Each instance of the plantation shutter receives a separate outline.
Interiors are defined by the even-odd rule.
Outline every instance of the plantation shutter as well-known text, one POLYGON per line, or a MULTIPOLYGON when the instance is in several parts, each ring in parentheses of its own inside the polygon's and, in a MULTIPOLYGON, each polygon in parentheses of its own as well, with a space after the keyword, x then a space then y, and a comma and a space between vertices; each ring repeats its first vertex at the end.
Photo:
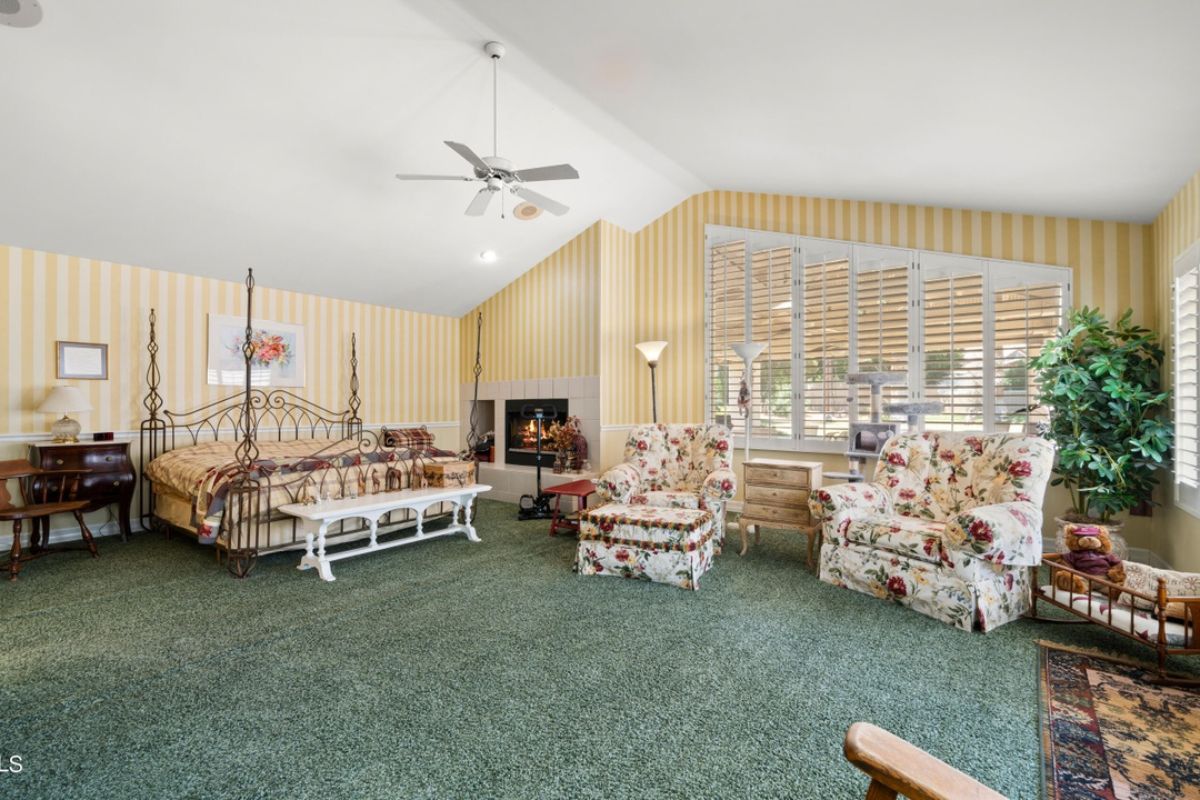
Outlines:
POLYGON ((1055 335, 1064 318, 1068 304, 1068 286, 1057 270, 993 262, 989 266, 991 276, 994 368, 992 372, 994 393, 992 430, 1019 432, 1027 431, 1027 424, 1048 421, 1048 409, 1038 407, 1039 385, 1028 364, 1030 359, 1037 356, 1048 339, 1055 335))
POLYGON ((792 280, 793 250, 790 237, 760 236, 751 238, 751 279, 750 283, 751 341, 767 345, 752 365, 752 426, 751 435, 753 439, 790 439, 792 435, 792 280))
POLYGON ((943 402, 943 412, 925 417, 926 429, 949 431, 980 431, 984 429, 985 376, 984 319, 985 313, 984 264, 981 260, 936 254, 921 254, 920 286, 923 321, 921 336, 922 386, 925 400, 943 402))
POLYGON ((1175 441, 1174 446, 1176 501, 1200 516, 1200 432, 1197 425, 1200 420, 1200 315, 1200 241, 1189 249, 1176 263, 1173 290, 1174 322, 1173 340, 1174 356, 1174 407, 1175 441))
POLYGON ((746 341, 746 274, 745 265, 746 243, 745 238, 730 241, 710 241, 708 278, 706 290, 708 304, 708 390, 711 421, 727 425, 738 435, 745 435, 745 426, 737 402, 743 364, 730 347, 732 343, 746 341))
MULTIPOLYGON (((868 247, 856 245, 854 249, 856 271, 855 284, 856 288, 855 313, 857 326, 856 337, 856 372, 909 372, 909 353, 910 301, 909 284, 913 255, 911 251, 892 248, 868 247)), ((882 386, 884 404, 909 400, 909 387, 903 383, 882 386)), ((870 413, 870 386, 858 385, 856 398, 859 420, 868 420, 870 413)))
POLYGON ((846 440, 848 436, 849 406, 846 378, 851 356, 850 276, 850 246, 845 243, 816 240, 801 240, 802 351, 801 356, 803 405, 802 410, 802 438, 806 440, 846 440))
MULTIPOLYGON (((869 419, 869 388, 845 383, 850 371, 887 371, 907 374, 907 383, 884 386, 884 404, 912 399, 942 402, 944 411, 924 417, 927 429, 951 431, 1020 431, 1045 418, 1045 411, 1030 412, 1040 392, 1027 364, 1056 331, 1071 301, 1070 269, 708 225, 706 229, 705 396, 708 420, 728 425, 742 439, 746 431, 737 402, 744 364, 730 346, 744 341, 765 345, 753 365, 751 375, 753 447, 833 453, 844 449, 850 418, 869 419)), ((1195 506, 1200 516, 1200 457, 1197 453, 1197 320, 1200 244, 1177 284, 1177 365, 1180 486, 1195 494, 1195 506)))

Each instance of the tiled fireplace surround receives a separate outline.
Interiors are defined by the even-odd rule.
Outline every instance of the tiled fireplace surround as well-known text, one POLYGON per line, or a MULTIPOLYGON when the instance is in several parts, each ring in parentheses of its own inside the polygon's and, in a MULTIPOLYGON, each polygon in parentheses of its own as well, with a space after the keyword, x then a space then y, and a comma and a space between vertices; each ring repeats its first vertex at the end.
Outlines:
MULTIPOLYGON (((481 381, 479 388, 480 405, 478 427, 481 435, 491 430, 496 432, 496 462, 479 464, 479 480, 494 487, 489 496, 494 499, 515 502, 521 494, 533 493, 535 486, 535 467, 505 464, 504 460, 506 427, 504 423, 505 400, 564 398, 568 401, 569 413, 580 418, 582 432, 588 442, 593 472, 556 475, 551 471, 552 455, 544 460, 543 487, 585 477, 595 477, 595 471, 600 465, 601 438, 598 376, 577 376, 573 377, 501 381, 481 381)), ((465 382, 461 388, 461 430, 464 441, 470 426, 470 412, 474 386, 465 382)))

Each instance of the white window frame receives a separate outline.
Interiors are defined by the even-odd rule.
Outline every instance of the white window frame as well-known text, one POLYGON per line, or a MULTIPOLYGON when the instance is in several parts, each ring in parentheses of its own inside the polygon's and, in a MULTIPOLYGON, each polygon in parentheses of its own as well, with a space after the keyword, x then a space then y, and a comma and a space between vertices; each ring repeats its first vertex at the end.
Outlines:
MULTIPOLYGON (((924 277, 931 270, 981 271, 984 277, 984 328, 983 351, 985 384, 982 417, 985 431, 993 429, 996 382, 994 345, 993 299, 995 290, 1024 284, 1053 282, 1062 284, 1064 319, 1072 304, 1073 274, 1069 267, 1044 265, 849 241, 709 224, 705 226, 704 315, 705 334, 704 361, 705 421, 712 421, 711 377, 712 373, 711 309, 708 293, 712 277, 711 247, 733 241, 746 241, 746 278, 749 291, 751 252, 768 241, 773 246, 792 247, 792 341, 792 437, 751 437, 752 449, 822 453, 844 453, 848 444, 842 440, 804 440, 803 363, 804 356, 803 323, 803 252, 810 246, 849 247, 850 261, 849 361, 856 366, 858 356, 856 298, 860 262, 878 259, 881 254, 909 258, 910 272, 908 287, 910 316, 908 322, 909 359, 908 394, 913 399, 925 399, 922 289, 924 277)), ((869 410, 851 409, 852 418, 865 419, 869 410)), ((735 436, 735 446, 745 447, 745 436, 735 436)), ((751 324, 748 308, 746 318, 747 336, 751 324)))
MULTIPOLYGON (((1171 299, 1172 367, 1172 419, 1178 425, 1177 402, 1180 392, 1179 377, 1181 373, 1179 366, 1183 359, 1188 358, 1189 354, 1181 349, 1179 345, 1180 322, 1177 293, 1180 278, 1192 271, 1200 272, 1200 240, 1196 240, 1175 262, 1172 276, 1171 299)), ((1173 456, 1172 471, 1172 482, 1174 486, 1174 505, 1195 517, 1200 517, 1200 486, 1190 486, 1180 482, 1177 462, 1173 456)), ((1195 351, 1190 354, 1191 358, 1200 361, 1200 338, 1199 336, 1195 351)), ((1200 485, 1200 467, 1192 479, 1200 485)))

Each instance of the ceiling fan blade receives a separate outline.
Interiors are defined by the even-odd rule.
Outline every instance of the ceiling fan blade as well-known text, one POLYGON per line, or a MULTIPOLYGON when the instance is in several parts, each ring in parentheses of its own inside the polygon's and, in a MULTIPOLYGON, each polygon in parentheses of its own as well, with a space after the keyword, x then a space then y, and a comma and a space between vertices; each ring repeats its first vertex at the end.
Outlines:
POLYGON ((515 194, 528 202, 553 214, 560 216, 565 214, 569 211, 569 207, 522 186, 516 186, 513 190, 515 194))
POLYGON ((466 215, 475 216, 482 216, 488 207, 494 193, 490 188, 485 188, 480 190, 472 200, 465 212, 466 215))
POLYGON ((579 172, 569 164, 559 164, 550 166, 545 166, 519 170, 515 173, 519 180, 526 182, 568 179, 579 179, 579 172))
POLYGON ((444 143, 479 170, 485 173, 491 173, 491 168, 467 146, 464 144, 446 140, 444 143))
POLYGON ((421 174, 396 174, 395 177, 400 180, 443 180, 466 181, 479 180, 476 178, 461 176, 421 174))

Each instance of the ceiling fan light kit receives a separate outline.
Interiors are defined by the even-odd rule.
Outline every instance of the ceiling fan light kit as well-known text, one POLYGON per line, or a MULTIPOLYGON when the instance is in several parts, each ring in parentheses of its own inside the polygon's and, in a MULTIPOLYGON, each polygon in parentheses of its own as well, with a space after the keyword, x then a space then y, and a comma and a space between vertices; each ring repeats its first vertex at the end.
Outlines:
POLYGON ((448 140, 443 142, 473 167, 473 176, 461 176, 401 173, 395 176, 401 180, 447 180, 478 181, 484 184, 469 204, 465 212, 467 216, 483 216, 490 204, 493 196, 505 190, 524 201, 517 208, 532 206, 538 213, 521 212, 518 219, 533 219, 543 210, 559 216, 567 214, 569 207, 524 186, 525 183, 552 180, 577 179, 580 174, 568 163, 516 170, 510 160, 496 155, 498 151, 498 62, 506 51, 504 45, 498 42, 489 42, 484 45, 484 51, 493 61, 493 155, 480 157, 468 145, 448 140))
POLYGON ((526 221, 534 219, 542 215, 542 209, 532 203, 522 202, 513 209, 513 215, 517 220, 526 221))
POLYGON ((41 21, 43 14, 41 6, 38 0, 0 0, 0 23, 10 27, 21 28, 28 28, 33 27, 41 21))

